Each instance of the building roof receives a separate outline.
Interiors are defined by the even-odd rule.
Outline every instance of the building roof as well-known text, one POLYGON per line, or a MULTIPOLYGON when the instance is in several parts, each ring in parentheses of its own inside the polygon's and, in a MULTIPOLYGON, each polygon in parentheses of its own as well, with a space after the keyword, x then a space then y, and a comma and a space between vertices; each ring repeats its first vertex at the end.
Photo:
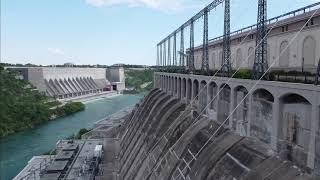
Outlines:
POLYGON ((46 168, 47 172, 52 173, 50 172, 54 173, 66 170, 67 165, 69 161, 53 161, 53 162, 47 169, 46 168))
POLYGON ((63 147, 63 151, 73 151, 78 149, 79 145, 77 144, 73 144, 75 143, 71 144, 68 144, 63 147))
POLYGON ((65 160, 69 160, 73 157, 74 153, 74 151, 62 151, 58 153, 55 159, 57 160, 55 161, 65 160))
POLYGON ((45 174, 39 178, 41 179, 39 180, 58 180, 60 177, 61 173, 53 173, 49 174, 45 174))

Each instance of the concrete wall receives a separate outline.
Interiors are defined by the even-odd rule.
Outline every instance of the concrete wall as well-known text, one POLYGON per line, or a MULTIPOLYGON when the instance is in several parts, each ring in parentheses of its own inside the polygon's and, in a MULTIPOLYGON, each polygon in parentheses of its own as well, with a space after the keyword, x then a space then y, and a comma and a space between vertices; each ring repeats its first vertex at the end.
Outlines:
POLYGON ((125 91, 125 83, 123 82, 114 82, 111 84, 116 86, 117 91, 122 92, 124 89, 125 91))
POLYGON ((40 91, 46 92, 44 91, 46 91, 46 87, 44 82, 43 73, 43 69, 39 68, 28 68, 27 71, 28 71, 28 75, 27 75, 26 79, 40 91))
MULTIPOLYGON (((199 115, 194 108, 189 106, 188 102, 181 98, 179 100, 179 84, 171 84, 173 95, 171 95, 157 88, 149 92, 134 110, 130 117, 123 123, 123 134, 120 135, 120 143, 118 157, 119 167, 114 176, 108 179, 134 179, 138 180, 145 179, 153 180, 166 179, 178 179, 207 180, 215 179, 219 180, 224 179, 244 179, 248 180, 263 179, 306 179, 311 179, 309 175, 300 172, 304 172, 296 164, 281 157, 271 149, 269 145, 250 137, 242 137, 228 130, 228 126, 220 126, 219 122, 212 120, 206 115, 199 115)), ((200 81, 199 88, 204 87, 204 81, 200 81)), ((200 96, 207 94, 199 92, 200 96)), ((204 98, 199 97, 200 103, 204 98)), ((175 83, 177 76, 174 76, 175 83)))
MULTIPOLYGON (((268 61, 270 67, 273 62, 272 68, 286 68, 285 70, 301 69, 303 58, 305 62, 304 68, 313 71, 316 69, 320 56, 320 37, 320 11, 312 18, 313 23, 309 22, 308 26, 306 27, 295 37, 297 33, 301 29, 313 12, 300 15, 280 21, 269 25, 269 28, 273 27, 273 28, 268 37, 268 61), (280 58, 280 53, 289 44, 288 50, 285 51, 280 58), (288 26, 288 31, 282 32, 282 28, 288 26)), ((235 35, 231 37, 231 59, 232 67, 235 68, 239 67, 252 69, 254 58, 254 53, 256 45, 255 38, 255 30, 252 30, 235 35)), ((218 69, 221 67, 222 59, 222 40, 220 39, 209 43, 209 65, 210 69, 218 69)), ((195 48, 194 57, 195 55, 195 60, 194 64, 196 69, 201 69, 202 57, 202 46, 200 46, 195 48)))
POLYGON ((40 91, 45 92, 47 95, 61 99, 66 98, 74 98, 75 96, 79 96, 86 95, 94 93, 100 93, 105 90, 110 89, 111 91, 111 84, 108 79, 112 79, 112 82, 116 83, 118 91, 125 89, 124 80, 124 68, 113 68, 109 69, 101 68, 83 68, 61 67, 12 67, 13 70, 20 72, 24 79, 29 81, 32 84, 40 91))
POLYGON ((46 79, 62 79, 67 78, 86 77, 91 77, 94 79, 106 79, 106 70, 103 68, 78 68, 58 67, 51 67, 49 68, 40 68, 43 72, 43 78, 46 79))
POLYGON ((106 69, 106 74, 108 78, 111 82, 125 82, 125 78, 124 69, 123 67, 110 67, 106 69))
POLYGON ((273 149, 282 152, 290 151, 291 158, 298 163, 312 169, 320 167, 320 163, 317 151, 319 151, 319 129, 320 123, 319 119, 320 109, 320 86, 282 82, 262 81, 258 82, 254 80, 234 79, 215 77, 184 74, 164 73, 155 73, 155 87, 163 90, 172 95, 177 97, 198 107, 200 112, 203 108, 199 107, 206 107, 204 111, 210 118, 221 122, 241 135, 253 137, 257 138, 273 147, 273 149), (213 84, 213 86, 199 86, 198 82, 205 82, 205 84, 213 84), (223 93, 223 87, 230 87, 230 93, 223 93), (229 104, 229 108, 222 107, 223 104, 229 104), (211 108, 210 103, 214 103, 215 108, 211 108), (186 84, 186 88, 174 88, 183 86, 186 84), (191 94, 192 99, 184 94, 191 94), (242 101, 245 94, 245 101, 242 101), (198 100, 205 98, 205 100, 200 101, 198 100), (195 98, 198 94, 200 98, 195 98))

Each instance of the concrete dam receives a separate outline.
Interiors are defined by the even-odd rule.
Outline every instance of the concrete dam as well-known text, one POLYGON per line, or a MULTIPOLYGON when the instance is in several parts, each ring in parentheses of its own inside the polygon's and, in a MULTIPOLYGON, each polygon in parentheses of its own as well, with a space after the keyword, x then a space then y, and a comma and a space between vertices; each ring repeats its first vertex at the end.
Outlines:
POLYGON ((72 99, 80 98, 84 96, 89 96, 102 94, 108 91, 122 91, 125 89, 125 85, 124 80, 125 80, 124 69, 120 67, 98 68, 88 68, 66 67, 9 67, 8 69, 15 71, 20 75, 20 79, 24 79, 28 81, 38 90, 42 92, 51 97, 58 99, 72 99))
MULTIPOLYGON (((39 173, 39 179, 118 180, 182 180, 186 179, 193 180, 315 180, 320 178, 319 159, 319 134, 318 129, 320 88, 313 85, 294 84, 278 82, 263 82, 256 87, 245 102, 237 102, 238 98, 248 94, 245 90, 250 87, 256 81, 252 80, 232 79, 226 89, 220 86, 226 83, 225 78, 217 77, 210 81, 208 76, 166 73, 156 72, 155 77, 155 88, 146 95, 141 101, 121 115, 96 122, 93 130, 83 135, 81 140, 61 140, 56 144, 57 153, 38 168, 36 164, 31 172, 20 172, 29 176, 39 173), (213 98, 218 88, 222 91, 220 96, 206 109, 203 105, 213 98), (230 119, 230 114, 234 108, 234 103, 243 104, 230 119), (101 146, 102 152, 96 153, 96 146, 101 146), (65 152, 71 153, 71 157, 65 158, 65 152), (70 152, 70 145, 76 149, 70 152), (286 115, 289 111, 290 116, 286 115)), ((19 176, 14 179, 24 179, 19 176)))
MULTIPOLYGON (((309 170, 302 165, 286 160, 283 154, 278 154, 267 144, 253 137, 244 137, 227 128, 222 126, 218 121, 212 120, 205 115, 199 116, 199 112, 197 106, 188 106, 186 102, 159 89, 153 89, 144 99, 139 105, 137 105, 129 117, 118 130, 119 134, 113 134, 120 139, 116 144, 114 162, 109 164, 105 170, 99 169, 104 173, 100 177, 96 175, 96 179, 153 179, 157 180, 162 179, 232 179, 248 179, 252 180, 263 179, 313 179, 308 174, 309 170), (110 167, 113 167, 113 171, 110 171, 110 167)), ((91 136, 93 139, 98 137, 91 136)), ((108 154, 108 147, 106 151, 108 154)))

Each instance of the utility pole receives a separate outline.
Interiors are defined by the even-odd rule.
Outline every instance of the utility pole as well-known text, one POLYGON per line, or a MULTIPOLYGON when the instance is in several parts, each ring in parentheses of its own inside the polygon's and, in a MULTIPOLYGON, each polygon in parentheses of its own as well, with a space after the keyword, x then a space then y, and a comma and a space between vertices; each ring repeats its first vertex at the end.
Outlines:
POLYGON ((166 40, 164 40, 163 44, 164 42, 164 51, 163 49, 164 53, 163 51, 164 55, 164 66, 167 66, 166 57, 166 40))
POLYGON ((168 65, 171 66, 172 65, 171 62, 171 45, 170 36, 168 39, 168 65))
POLYGON ((204 71, 208 72, 209 68, 209 64, 208 51, 208 12, 207 8, 205 8, 204 13, 204 20, 203 37, 203 46, 202 51, 203 49, 202 56, 202 63, 201 70, 204 71))
POLYGON ((173 65, 176 66, 177 65, 177 61, 176 48, 176 33, 174 33, 174 37, 173 48, 173 65))
POLYGON ((230 0, 225 0, 225 4, 224 21, 224 27, 223 46, 223 52, 222 57, 223 61, 222 68, 222 72, 224 75, 225 76, 230 76, 232 70, 231 65, 231 58, 230 39, 230 0))
POLYGON ((190 46, 189 61, 188 66, 190 71, 193 71, 194 69, 194 21, 192 18, 190 26, 190 46))
MULTIPOLYGON (((184 54, 184 29, 182 26, 181 30, 181 34, 180 37, 181 35, 180 40, 180 51, 183 55, 184 54)), ((182 57, 180 53, 180 66, 184 66, 185 64, 184 60, 184 56, 183 56, 182 57)))
POLYGON ((162 50, 162 43, 160 43, 159 47, 160 45, 160 66, 163 66, 163 61, 162 57, 163 59, 162 50))
POLYGON ((260 79, 268 68, 267 55, 267 36, 266 38, 267 32, 267 24, 266 26, 267 18, 267 0, 259 0, 258 5, 258 15, 257 20, 256 45, 257 47, 255 51, 255 59, 253 67, 253 79, 260 79))
POLYGON ((302 67, 301 65, 302 70, 301 68, 302 72, 304 72, 304 58, 302 58, 302 65, 301 63, 302 67))
POLYGON ((319 80, 320 82, 320 60, 319 58, 318 65, 317 72, 315 80, 315 85, 319 85, 320 84, 319 80))
POLYGON ((160 62, 159 64, 159 43, 157 46, 157 59, 156 66, 159 66, 160 62))

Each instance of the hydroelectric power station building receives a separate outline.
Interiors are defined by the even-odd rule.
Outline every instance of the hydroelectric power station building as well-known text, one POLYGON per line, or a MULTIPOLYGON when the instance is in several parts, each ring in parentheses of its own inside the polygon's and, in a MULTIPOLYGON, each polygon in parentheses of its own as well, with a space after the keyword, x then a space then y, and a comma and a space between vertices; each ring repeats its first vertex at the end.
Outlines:
MULTIPOLYGON (((274 151, 300 166, 308 169, 319 176, 320 172, 320 72, 320 2, 270 19, 258 15, 258 24, 247 27, 230 33, 230 19, 227 5, 229 1, 223 1, 226 2, 224 35, 208 40, 208 25, 206 21, 209 5, 164 39, 158 44, 157 55, 157 64, 162 67, 161 72, 155 73, 155 87, 169 94, 194 107, 198 113, 218 123, 220 127, 226 128, 243 137, 251 137, 268 145, 274 151), (194 47, 194 26, 199 24, 195 21, 204 16, 203 35, 203 44, 194 47), (189 32, 188 46, 184 50, 184 31, 187 27, 189 32), (263 23, 259 24, 260 19, 264 19, 263 23), (264 30, 264 34, 259 33, 264 30), (255 69, 256 64, 259 68, 255 69)), ((266 11, 266 0, 259 0, 259 12, 266 11)), ((212 6, 218 5, 221 1, 212 1, 212 6)), ((188 173, 183 172, 179 175, 187 177, 188 173)), ((219 132, 219 127, 211 136, 219 132)))
POLYGON ((54 97, 59 99, 72 98, 76 98, 84 96, 89 96, 103 93, 109 91, 117 91, 122 92, 125 88, 125 82, 124 69, 121 67, 97 68, 87 68, 65 67, 11 67, 12 70, 18 71, 22 78, 28 81, 33 85, 40 91, 45 93, 49 96, 54 97))

